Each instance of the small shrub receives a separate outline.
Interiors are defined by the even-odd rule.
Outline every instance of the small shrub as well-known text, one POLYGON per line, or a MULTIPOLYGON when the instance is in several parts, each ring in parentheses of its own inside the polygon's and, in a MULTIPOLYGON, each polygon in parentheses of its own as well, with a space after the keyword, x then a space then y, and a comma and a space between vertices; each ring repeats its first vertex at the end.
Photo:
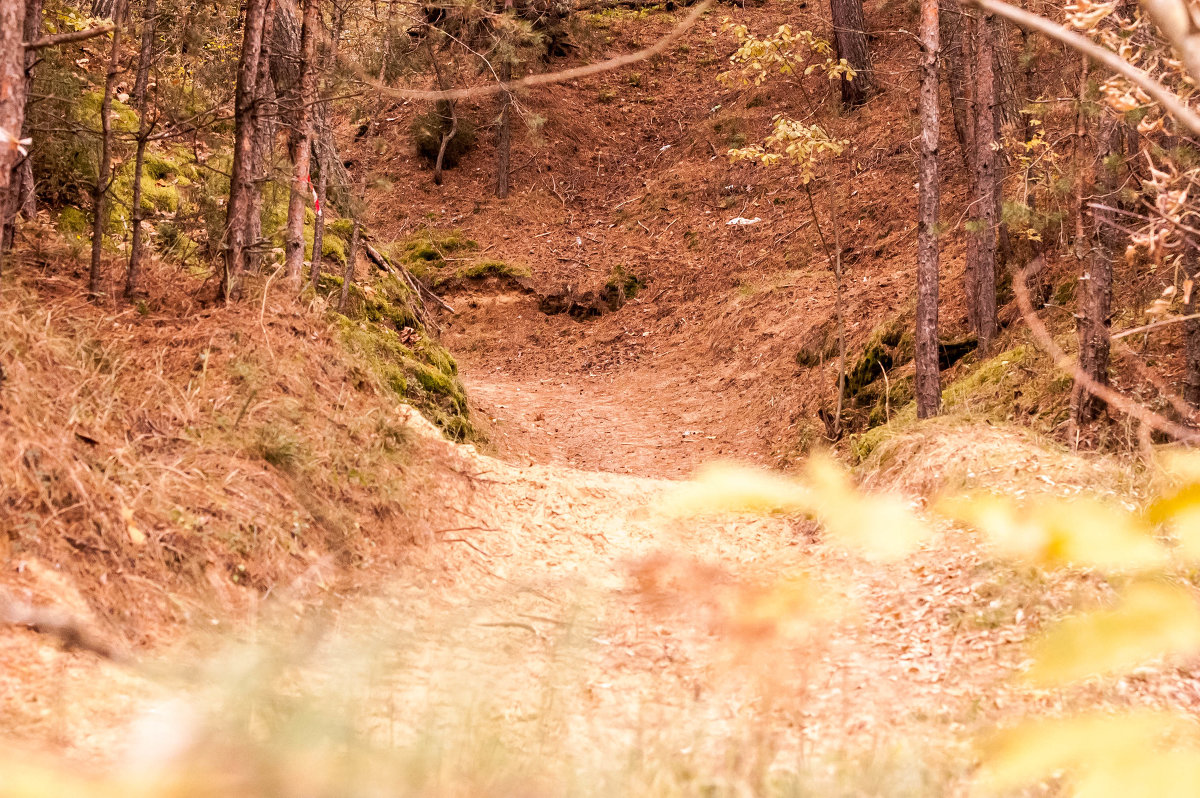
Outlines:
MULTIPOLYGON (((435 162, 440 150, 443 138, 451 130, 452 118, 447 104, 442 100, 433 111, 417 116, 412 125, 410 131, 419 154, 431 162, 435 162)), ((442 164, 446 168, 453 168, 474 145, 476 134, 476 127, 474 123, 460 115, 456 132, 447 144, 442 164)))

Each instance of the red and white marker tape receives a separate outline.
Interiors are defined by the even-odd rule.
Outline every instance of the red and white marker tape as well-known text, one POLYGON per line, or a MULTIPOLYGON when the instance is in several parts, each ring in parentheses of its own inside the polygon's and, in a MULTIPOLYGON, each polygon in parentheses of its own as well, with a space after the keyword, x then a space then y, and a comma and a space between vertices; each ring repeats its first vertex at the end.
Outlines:
POLYGON ((322 210, 317 192, 311 181, 311 176, 307 174, 305 180, 309 187, 312 194, 314 205, 315 213, 318 217, 322 214, 322 210))

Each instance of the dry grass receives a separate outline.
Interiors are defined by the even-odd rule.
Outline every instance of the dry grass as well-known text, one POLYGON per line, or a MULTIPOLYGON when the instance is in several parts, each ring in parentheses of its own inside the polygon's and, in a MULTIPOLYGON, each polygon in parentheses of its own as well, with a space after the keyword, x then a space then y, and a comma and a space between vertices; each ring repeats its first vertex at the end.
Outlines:
POLYGON ((4 580, 36 600, 54 602, 56 590, 40 583, 25 563, 40 562, 74 582, 113 635, 131 643, 147 640, 171 624, 252 610, 261 595, 326 561, 349 564, 397 556, 415 532, 402 516, 411 451, 394 400, 377 389, 366 368, 341 349, 322 314, 272 296, 229 309, 219 308, 186 314, 96 308, 63 282, 28 269, 10 278, 0 298, 0 468, 0 563, 6 564, 4 580))

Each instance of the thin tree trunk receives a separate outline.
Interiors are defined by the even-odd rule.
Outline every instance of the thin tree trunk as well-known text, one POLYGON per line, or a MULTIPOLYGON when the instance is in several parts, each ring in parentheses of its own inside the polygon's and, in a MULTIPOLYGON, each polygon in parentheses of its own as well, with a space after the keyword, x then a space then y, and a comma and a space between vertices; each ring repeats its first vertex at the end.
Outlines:
POLYGON ((293 290, 298 290, 301 283, 304 254, 303 230, 306 201, 310 193, 310 170, 313 130, 313 105, 316 93, 315 80, 315 42, 319 20, 317 0, 305 0, 304 13, 301 31, 299 91, 293 96, 298 105, 296 112, 297 127, 292 138, 293 173, 290 192, 285 239, 285 269, 286 279, 293 290))
POLYGON ((93 223, 89 286, 89 294, 94 298, 99 298, 101 287, 101 263, 104 231, 107 224, 107 195, 112 179, 111 161, 112 157, 111 106, 113 91, 119 69, 121 22, 123 14, 123 0, 117 0, 112 8, 113 27, 109 60, 100 112, 101 128, 101 148, 97 178, 93 195, 93 223))
POLYGON ((937 66, 939 47, 939 0, 922 0, 921 9, 920 38, 922 47, 920 100, 921 134, 918 176, 919 188, 917 295, 915 342, 915 388, 918 418, 927 418, 937 415, 940 409, 940 380, 938 350, 938 284, 939 264, 938 225, 940 193, 938 171, 939 140, 940 136, 938 71, 937 66))
MULTIPOLYGON (((1183 394, 1185 400, 1192 408, 1200 409, 1200 319, 1191 319, 1185 323, 1185 376, 1183 394)), ((1197 269, 1197 252, 1190 248, 1185 257, 1186 274, 1185 279, 1190 282, 1189 290, 1185 290, 1186 298, 1185 315, 1192 315, 1200 312, 1200 273, 1197 269)))
POLYGON ((251 166, 254 135, 253 113, 255 105, 255 86, 262 49, 267 0, 247 0, 242 44, 235 91, 234 148, 225 230, 225 269, 222 281, 222 291, 227 302, 239 300, 242 289, 242 278, 247 267, 246 256, 246 218, 250 203, 251 166))
POLYGON ((275 18, 275 0, 267 0, 262 31, 262 42, 255 79, 253 109, 251 118, 252 130, 251 160, 248 210, 245 221, 244 244, 247 250, 245 257, 246 269, 251 273, 259 273, 263 257, 262 215, 264 206, 264 190, 271 171, 276 133, 275 90, 271 74, 272 46, 275 18))
MULTIPOLYGON (((501 109, 497 137, 497 173, 496 196, 502 199, 507 197, 509 193, 509 179, 511 144, 511 119, 512 97, 511 92, 505 91, 500 94, 501 109)), ((512 63, 507 57, 500 62, 499 79, 503 82, 511 81, 512 71, 512 63)))
POLYGON ((972 162, 974 149, 970 89, 972 81, 973 62, 970 47, 972 41, 971 20, 955 2, 950 7, 940 9, 939 17, 942 60, 945 66, 945 74, 951 106, 953 123, 961 157, 969 175, 972 171, 972 162))
POLYGON ((343 281, 339 303, 339 312, 345 313, 347 309, 350 288, 355 279, 356 261, 361 238, 361 229, 360 214, 356 208, 343 277, 343 281))
MULTIPOLYGON (((0 254, 11 249, 15 236, 15 221, 18 213, 28 220, 36 216, 36 198, 31 155, 25 154, 13 165, 7 190, 0 193, 0 254)), ((42 12, 41 0, 26 0, 22 31, 24 41, 31 42, 37 39, 40 32, 42 12)), ((32 88, 33 67, 37 59, 35 50, 24 51, 24 81, 22 102, 28 104, 32 88)), ((23 113, 23 120, 19 138, 30 138, 28 115, 23 113)))
POLYGON ((839 353, 838 395, 835 424, 835 434, 840 436, 842 429, 842 414, 844 406, 847 375, 847 351, 842 250, 840 235, 840 224, 835 193, 832 187, 832 173, 826 187, 829 201, 834 241, 834 260, 836 315, 839 353))
POLYGON ((847 107, 855 107, 865 102, 875 89, 872 63, 866 34, 862 0, 830 0, 835 47, 838 57, 847 61, 856 74, 853 80, 841 80, 841 95, 843 104, 847 107))
MULTIPOLYGON (((1094 147, 1090 152, 1083 146, 1085 139, 1078 136, 1080 181, 1077 185, 1076 253, 1080 266, 1076 313, 1080 369, 1099 384, 1107 386, 1110 355, 1110 323, 1112 295, 1113 259, 1105 238, 1111 223, 1111 212, 1102 207, 1105 203, 1088 204, 1088 193, 1107 192, 1109 182, 1100 164, 1108 154, 1116 124, 1103 116, 1098 122, 1086 119, 1084 104, 1088 85, 1088 67, 1085 59, 1080 86, 1080 106, 1077 119, 1077 132, 1085 135, 1089 128, 1098 128, 1094 147)), ((1069 427, 1070 443, 1076 446, 1081 428, 1099 416, 1105 405, 1077 381, 1073 387, 1070 405, 1071 414, 1069 427)))
MULTIPOLYGON (((451 125, 448 131, 443 132, 437 156, 435 160, 433 177, 435 185, 441 185, 444 159, 445 153, 450 142, 458 132, 458 117, 456 111, 456 102, 452 100, 446 100, 435 103, 435 112, 440 113, 440 108, 445 108, 451 121, 451 125)), ((449 86, 440 67, 431 44, 426 40, 426 46, 437 84, 440 91, 447 91, 449 86)))
POLYGON ((318 289, 322 265, 326 199, 328 174, 329 169, 318 152, 318 166, 319 172, 316 190, 317 197, 314 210, 315 216, 314 220, 313 243, 310 271, 311 284, 314 289, 318 289))
POLYGON ((996 281, 996 229, 997 193, 995 141, 995 116, 996 92, 993 49, 994 41, 994 21, 990 15, 981 13, 975 24, 975 103, 974 180, 976 192, 972 207, 977 241, 974 263, 968 265, 968 279, 974 282, 974 307, 973 320, 980 350, 986 353, 997 333, 996 281))
MULTIPOLYGON (((327 156, 327 149, 318 139, 317 156, 319 173, 316 191, 317 197, 314 210, 315 215, 314 224, 313 247, 310 269, 310 281, 315 292, 319 286, 323 253, 323 243, 326 218, 325 214, 329 172, 331 165, 327 156)), ((326 60, 326 69, 336 68, 339 44, 344 22, 344 9, 339 8, 336 13, 330 44, 326 60)), ((323 99, 316 110, 325 118, 329 111, 329 102, 323 99)))
POLYGON ((146 0, 143 12, 143 26, 138 65, 133 98, 140 117, 133 181, 132 214, 133 227, 130 256, 124 292, 125 299, 131 300, 137 292, 141 269, 144 210, 142 206, 142 183, 145 151, 153 125, 149 117, 149 105, 147 101, 147 93, 156 27, 156 0, 146 0))

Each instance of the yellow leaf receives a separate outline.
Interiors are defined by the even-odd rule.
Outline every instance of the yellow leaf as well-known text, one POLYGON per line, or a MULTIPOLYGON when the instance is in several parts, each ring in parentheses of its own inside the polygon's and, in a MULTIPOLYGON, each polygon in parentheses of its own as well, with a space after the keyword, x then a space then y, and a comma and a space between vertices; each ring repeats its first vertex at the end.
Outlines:
POLYGON ((791 479, 762 470, 729 463, 717 463, 702 468, 694 480, 681 487, 667 502, 665 509, 668 514, 684 516, 711 513, 761 513, 788 512, 809 513, 812 503, 808 490, 791 479))
POLYGON ((868 494, 855 489, 842 467, 828 457, 814 456, 809 461, 806 475, 812 491, 817 516, 834 541, 859 550, 867 556, 882 559, 896 559, 909 554, 929 538, 931 532, 928 526, 917 518, 908 503, 900 497, 888 494, 868 494))
MULTIPOLYGON (((975 785, 987 792, 1011 790, 1041 781, 1063 771, 1074 778, 1077 786, 1088 785, 1093 790, 1097 774, 1124 770, 1137 762, 1155 757, 1166 741, 1194 731, 1192 724, 1183 715, 1147 710, 1116 715, 1097 712, 1072 717, 1029 721, 993 734, 982 742, 983 763, 975 785)), ((1155 792, 1136 788, 1117 793, 1089 792, 1088 795, 1159 795, 1155 792)))
POLYGON ((1058 686, 1093 676, 1122 672, 1162 657, 1200 652, 1200 610, 1190 591, 1180 586, 1154 582, 1138 582, 1130 586, 1122 595, 1116 607, 1087 613, 1067 619, 1048 630, 1033 646, 1034 664, 1024 677, 1038 686, 1058 686))
POLYGON ((943 514, 974 527, 987 536, 992 544, 1005 556, 1028 560, 1046 566, 1076 565, 1110 571, 1136 571, 1160 567, 1166 562, 1166 551, 1134 515, 1119 507, 1091 499, 1065 499, 1041 496, 1035 501, 1020 504, 1001 496, 978 494, 942 502, 938 508, 943 514))

